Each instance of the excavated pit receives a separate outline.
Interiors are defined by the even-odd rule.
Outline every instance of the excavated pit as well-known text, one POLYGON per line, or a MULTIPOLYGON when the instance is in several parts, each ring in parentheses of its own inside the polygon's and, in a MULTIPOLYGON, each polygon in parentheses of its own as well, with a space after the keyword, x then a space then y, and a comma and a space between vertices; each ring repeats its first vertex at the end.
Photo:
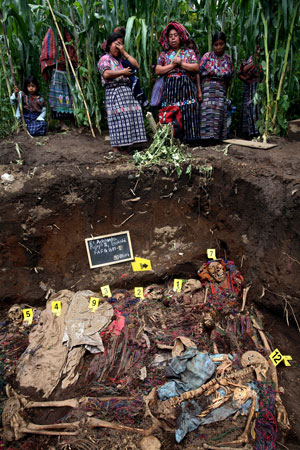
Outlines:
MULTIPOLYGON (((198 268, 207 261, 206 252, 207 248, 216 248, 217 257, 233 260, 245 278, 245 283, 251 285, 247 301, 255 303, 264 309, 275 340, 284 355, 292 353, 294 360, 299 360, 299 336, 295 327, 288 328, 283 319, 294 325, 300 311, 299 295, 300 289, 299 267, 300 263, 299 235, 300 231, 300 213, 299 144, 278 139, 275 149, 266 151, 243 147, 232 146, 225 151, 225 146, 193 149, 193 168, 191 177, 184 175, 178 179, 176 174, 166 175, 156 167, 146 169, 140 174, 128 156, 117 157, 108 153, 109 149, 104 139, 78 135, 73 133, 66 135, 51 135, 38 141, 20 135, 1 142, 1 174, 8 173, 14 176, 14 182, 1 182, 1 248, 0 297, 4 311, 14 303, 25 303, 29 305, 44 305, 49 288, 57 292, 62 289, 99 291, 100 286, 110 285, 111 289, 144 286, 154 283, 164 283, 174 278, 196 278, 198 268), (85 238, 126 231, 130 232, 134 256, 151 259, 153 272, 133 272, 130 262, 90 269, 85 246, 85 238), (22 148, 23 165, 16 164, 15 142, 22 148)), ((299 381, 299 363, 280 375, 281 382, 288 390, 285 397, 293 426, 292 443, 299 443, 300 430, 295 403, 299 381)))
MULTIPOLYGON (((164 281, 174 276, 187 278, 196 275, 196 271, 206 259, 206 248, 215 248, 218 256, 233 260, 241 270, 247 282, 252 284, 248 297, 281 314, 287 300, 296 314, 300 311, 298 298, 300 284, 298 276, 299 260, 299 167, 298 146, 280 140, 274 149, 267 151, 231 146, 227 155, 213 148, 195 150, 192 177, 167 176, 158 168, 150 168, 139 174, 130 161, 130 157, 106 158, 108 148, 81 136, 71 141, 73 153, 65 154, 62 144, 66 137, 53 135, 42 148, 24 136, 20 144, 23 150, 24 165, 1 165, 1 173, 9 172, 15 176, 14 182, 1 184, 1 296, 2 304, 22 303, 37 304, 42 302, 48 289, 58 290, 66 288, 97 289, 104 284, 113 287, 130 287, 144 283, 164 281), (151 259, 153 272, 133 273, 129 262, 90 270, 85 245, 85 238, 125 231, 130 231, 134 255, 151 259), (80 139, 86 142, 80 154, 80 139)), ((2 164, 16 157, 13 153, 14 141, 3 142, 2 164)))

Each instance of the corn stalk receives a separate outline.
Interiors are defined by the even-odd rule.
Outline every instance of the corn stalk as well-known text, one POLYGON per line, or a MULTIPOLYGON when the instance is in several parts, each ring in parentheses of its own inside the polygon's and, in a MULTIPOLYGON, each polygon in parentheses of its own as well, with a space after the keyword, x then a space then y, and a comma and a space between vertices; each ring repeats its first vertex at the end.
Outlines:
POLYGON ((287 41, 286 46, 284 60, 280 78, 279 85, 277 92, 275 103, 274 114, 273 113, 272 124, 274 128, 276 124, 276 123, 278 107, 278 103, 280 99, 282 91, 283 84, 285 77, 287 68, 289 51, 290 51, 291 41, 293 33, 295 22, 296 17, 299 6, 299 2, 297 2, 294 8, 287 41))

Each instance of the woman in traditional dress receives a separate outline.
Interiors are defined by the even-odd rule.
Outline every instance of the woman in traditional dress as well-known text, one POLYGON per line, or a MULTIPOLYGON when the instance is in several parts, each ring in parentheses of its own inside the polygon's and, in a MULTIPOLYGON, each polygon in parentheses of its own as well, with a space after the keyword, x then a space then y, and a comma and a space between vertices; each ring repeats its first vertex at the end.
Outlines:
MULTIPOLYGON (((52 28, 49 28, 43 40, 40 61, 42 74, 46 81, 50 81, 49 101, 52 117, 59 120, 62 130, 67 130, 70 128, 66 125, 65 120, 74 120, 73 109, 73 101, 69 84, 65 56, 60 38, 58 37, 59 48, 57 48, 56 41, 52 28)), ((77 56, 74 46, 70 44, 72 40, 70 33, 64 29, 64 39, 68 44, 66 47, 73 66, 75 69, 77 66, 77 56)), ((73 78, 73 74, 69 75, 73 78)))
POLYGON ((164 85, 162 97, 162 108, 168 106, 178 106, 181 110, 183 126, 183 141, 187 143, 192 143, 200 139, 199 131, 200 129, 200 109, 198 101, 201 101, 201 93, 200 86, 198 86, 198 93, 196 86, 191 79, 191 75, 196 75, 199 70, 199 65, 195 53, 193 49, 187 48, 190 43, 190 36, 184 26, 177 22, 170 22, 161 34, 159 41, 164 50, 160 53, 155 70, 156 75, 164 76, 164 85))
POLYGON ((250 139, 259 135, 259 132, 257 126, 257 122, 259 115, 259 106, 254 104, 254 98, 256 91, 260 70, 258 63, 260 52, 260 48, 257 44, 256 55, 256 62, 251 55, 248 60, 244 60, 241 65, 238 75, 243 82, 243 91, 242 108, 240 122, 240 131, 243 136, 250 139))
POLYGON ((113 151, 118 152, 120 147, 125 147, 137 143, 146 142, 146 135, 141 107, 138 101, 134 98, 130 85, 129 78, 133 70, 129 67, 124 68, 122 62, 126 60, 137 69, 140 68, 135 58, 128 54, 124 47, 124 38, 120 33, 112 32, 107 39, 106 54, 102 56, 98 64, 98 67, 101 74, 102 83, 105 88, 105 104, 107 113, 110 141, 113 151))
POLYGON ((233 73, 233 66, 231 56, 225 53, 226 39, 224 32, 217 32, 213 37, 212 41, 213 47, 213 51, 204 54, 200 62, 201 92, 202 90, 201 117, 201 139, 220 140, 226 139, 227 135, 227 101, 226 97, 228 85, 233 73))

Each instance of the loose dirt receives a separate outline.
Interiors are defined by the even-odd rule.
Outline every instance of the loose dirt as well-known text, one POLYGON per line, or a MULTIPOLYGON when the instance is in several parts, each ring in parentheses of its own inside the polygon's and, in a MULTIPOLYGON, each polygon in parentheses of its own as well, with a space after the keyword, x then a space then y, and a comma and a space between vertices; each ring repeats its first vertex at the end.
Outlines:
MULTIPOLYGON (((0 142, 0 174, 13 174, 14 182, 1 181, 1 255, 0 289, 3 312, 14 303, 42 306, 48 289, 98 290, 100 286, 108 284, 113 288, 129 289, 154 283, 164 283, 173 278, 196 278, 197 269, 206 261, 206 248, 215 248, 218 257, 233 260, 251 286, 247 301, 260 307, 266 318, 268 330, 272 335, 274 346, 293 357, 292 366, 279 368, 280 385, 285 388, 284 399, 292 425, 292 432, 283 444, 290 450, 300 448, 299 406, 297 400, 300 372, 300 344, 296 321, 300 316, 300 279, 299 275, 300 255, 299 241, 300 225, 299 203, 300 199, 300 143, 277 138, 273 141, 278 145, 270 150, 261 150, 233 145, 227 147, 223 145, 190 149, 193 159, 192 177, 185 175, 178 179, 176 174, 165 174, 156 166, 140 172, 135 168, 130 155, 116 155, 110 152, 109 142, 103 137, 92 138, 88 132, 75 131, 31 139, 22 132, 0 142), (89 269, 84 240, 89 237, 108 234, 129 229, 135 256, 147 258, 152 262, 153 272, 132 273, 130 263, 118 264, 99 269, 89 269), (16 150, 16 143, 21 151, 21 159, 16 150)), ((110 448, 135 448, 137 438, 112 432, 103 432, 103 437, 98 434, 99 448, 108 448, 106 439, 111 438, 110 448)), ((172 436, 160 435, 164 448, 197 448, 196 443, 177 446, 172 436)), ((41 446, 32 448, 51 448, 53 441, 44 438, 33 442, 41 446)))

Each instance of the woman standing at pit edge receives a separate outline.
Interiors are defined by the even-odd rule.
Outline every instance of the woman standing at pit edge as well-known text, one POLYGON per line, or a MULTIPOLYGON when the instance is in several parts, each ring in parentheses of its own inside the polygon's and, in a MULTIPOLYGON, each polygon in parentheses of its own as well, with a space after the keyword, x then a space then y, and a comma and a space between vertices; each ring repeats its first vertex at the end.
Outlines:
POLYGON ((197 100, 201 101, 201 94, 200 85, 196 90, 196 86, 190 78, 191 73, 195 75, 199 72, 199 65, 194 50, 186 47, 190 44, 190 36, 184 26, 177 22, 170 22, 162 33, 159 42, 164 50, 159 56, 155 70, 156 75, 165 76, 163 93, 162 98, 162 107, 174 105, 179 107, 182 115, 183 129, 183 140, 187 143, 192 143, 200 139, 199 133, 200 123, 200 109, 197 100))
POLYGON ((216 32, 212 39, 213 51, 204 54, 200 62, 201 92, 202 90, 201 117, 201 139, 220 140, 226 139, 227 135, 227 106, 226 95, 230 80, 233 74, 233 66, 231 56, 225 53, 226 39, 224 32, 216 32))
POLYGON ((139 66, 135 58, 128 54, 124 48, 124 39, 121 34, 114 32, 108 36, 106 47, 106 54, 102 56, 98 64, 98 67, 101 74, 102 83, 105 88, 105 104, 107 113, 110 141, 113 151, 118 152, 120 147, 128 146, 137 143, 146 142, 146 135, 141 107, 138 101, 134 98, 131 90, 129 77, 132 73, 131 67, 124 68, 121 61, 128 60, 137 70, 139 66))

